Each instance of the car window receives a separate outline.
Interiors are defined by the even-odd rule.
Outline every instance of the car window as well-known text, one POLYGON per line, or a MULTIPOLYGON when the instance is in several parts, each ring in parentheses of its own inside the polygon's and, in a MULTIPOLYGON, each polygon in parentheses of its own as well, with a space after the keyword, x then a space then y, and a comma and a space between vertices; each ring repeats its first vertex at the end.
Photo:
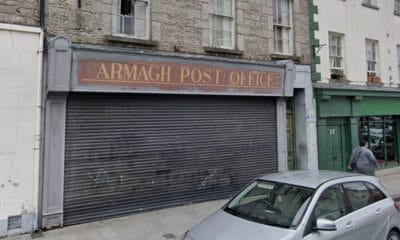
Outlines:
POLYGON ((301 220, 315 189, 306 188, 289 184, 265 181, 257 181, 251 184, 234 198, 228 204, 224 209, 226 212, 242 218, 268 225, 270 225, 287 228, 297 226, 301 220))
POLYGON ((338 219, 346 214, 346 210, 344 202, 342 193, 341 193, 339 185, 335 185, 326 189, 320 196, 316 204, 314 211, 315 217, 316 219, 321 218, 322 218, 334 221, 338 219))
POLYGON ((361 182, 352 182, 348 183, 344 183, 343 186, 344 191, 351 205, 353 211, 355 211, 366 206, 370 203, 370 199, 371 197, 369 192, 366 186, 361 182))
POLYGON ((377 202, 381 200, 386 198, 386 195, 374 185, 370 183, 366 182, 364 183, 370 191, 371 196, 370 197, 369 202, 372 203, 377 202))

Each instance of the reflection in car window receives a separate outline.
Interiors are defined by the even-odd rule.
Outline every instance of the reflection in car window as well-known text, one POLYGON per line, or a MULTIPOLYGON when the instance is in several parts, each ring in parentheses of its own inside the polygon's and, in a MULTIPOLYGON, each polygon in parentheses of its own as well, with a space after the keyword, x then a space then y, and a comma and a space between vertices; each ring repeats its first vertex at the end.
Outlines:
POLYGON ((343 196, 339 188, 339 185, 335 185, 327 189, 321 194, 317 203, 314 210, 315 216, 318 220, 318 218, 322 218, 334 221, 338 219, 346 214, 346 210, 345 205, 343 200, 343 196))
POLYGON ((255 181, 228 203, 227 207, 223 210, 236 216, 260 223, 287 228, 292 227, 296 227, 299 223, 307 207, 314 189, 311 189, 288 184, 265 181, 255 181))
POLYGON ((366 182, 365 183, 365 184, 370 191, 371 196, 369 200, 370 203, 378 202, 379 201, 386 198, 385 194, 374 185, 370 183, 366 182))
POLYGON ((344 183, 343 186, 344 191, 348 198, 350 202, 353 211, 355 211, 366 206, 370 203, 370 195, 368 190, 366 186, 361 182, 353 182, 349 183, 344 183))

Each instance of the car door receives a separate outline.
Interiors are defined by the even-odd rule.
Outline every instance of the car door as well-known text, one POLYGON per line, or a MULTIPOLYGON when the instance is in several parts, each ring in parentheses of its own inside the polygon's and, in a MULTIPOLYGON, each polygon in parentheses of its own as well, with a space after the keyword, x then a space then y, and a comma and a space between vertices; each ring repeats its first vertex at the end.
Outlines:
POLYGON ((348 216, 352 216, 352 233, 353 239, 359 239, 378 240, 386 238, 386 231, 388 211, 387 206, 384 201, 385 195, 371 183, 363 182, 351 182, 342 184, 344 192, 352 211, 348 216))
POLYGON ((353 238, 351 232, 353 224, 353 217, 350 215, 348 215, 349 211, 348 207, 346 204, 344 196, 343 191, 340 184, 336 184, 324 190, 320 195, 316 203, 308 223, 309 227, 305 228, 307 229, 304 235, 304 240, 353 240, 358 238, 353 238), (336 230, 332 231, 313 230, 317 218, 321 218, 333 221, 336 226, 336 230))

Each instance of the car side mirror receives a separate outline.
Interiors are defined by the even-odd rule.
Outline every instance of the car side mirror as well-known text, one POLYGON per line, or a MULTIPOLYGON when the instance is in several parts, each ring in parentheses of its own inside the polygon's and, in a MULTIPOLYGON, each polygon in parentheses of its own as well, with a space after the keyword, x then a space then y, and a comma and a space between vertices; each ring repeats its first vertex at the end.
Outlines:
POLYGON ((335 231, 337 230, 336 225, 333 221, 326 219, 322 218, 318 218, 316 222, 316 226, 314 228, 315 230, 328 231, 335 231))

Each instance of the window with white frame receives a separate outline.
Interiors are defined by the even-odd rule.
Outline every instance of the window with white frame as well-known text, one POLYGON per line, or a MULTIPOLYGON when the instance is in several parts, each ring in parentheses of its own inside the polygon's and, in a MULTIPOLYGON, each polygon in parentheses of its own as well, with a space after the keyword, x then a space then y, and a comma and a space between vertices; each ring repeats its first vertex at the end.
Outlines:
POLYGON ((144 39, 148 38, 149 1, 147 0, 117 0, 116 8, 113 17, 113 35, 122 35, 127 36, 144 39))
POLYGON ((394 0, 394 12, 398 14, 400 14, 400 0, 394 0))
POLYGON ((400 82, 400 45, 397 45, 397 58, 398 72, 398 79, 400 82))
POLYGON ((225 48, 232 49, 234 45, 234 0, 210 0, 209 17, 209 26, 210 32, 209 43, 211 47, 225 48))
POLYGON ((329 32, 329 49, 330 63, 331 75, 343 75, 344 67, 344 60, 343 47, 342 49, 344 39, 344 35, 342 34, 337 33, 333 32, 329 32))
POLYGON ((373 40, 369 39, 366 39, 366 54, 367 68, 367 72, 368 76, 378 76, 378 64, 377 60, 378 56, 378 41, 373 40))
POLYGON ((292 38, 292 31, 291 0, 274 0, 274 20, 273 24, 274 32, 274 49, 275 53, 286 54, 292 54, 292 47, 293 43, 292 38))
POLYGON ((377 6, 377 0, 363 0, 363 3, 367 5, 373 6, 377 6))

